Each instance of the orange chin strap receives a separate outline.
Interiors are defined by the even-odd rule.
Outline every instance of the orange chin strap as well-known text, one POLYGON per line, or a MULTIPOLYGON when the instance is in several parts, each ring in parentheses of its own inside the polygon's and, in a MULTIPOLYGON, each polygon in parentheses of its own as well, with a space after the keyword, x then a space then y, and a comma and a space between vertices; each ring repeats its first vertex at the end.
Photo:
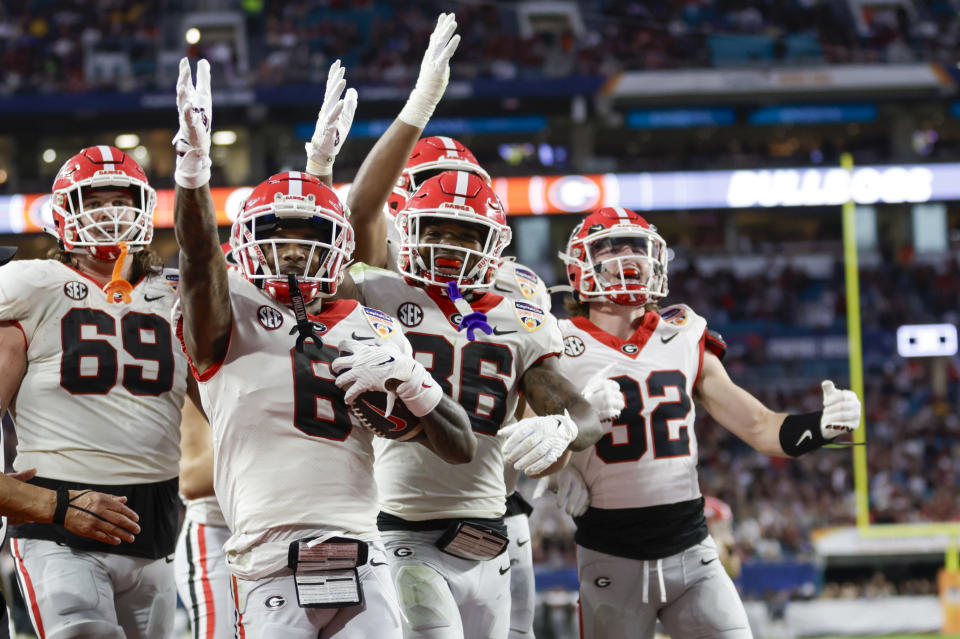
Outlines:
POLYGON ((102 289, 107 296, 108 303, 115 303, 122 302, 129 305, 132 301, 131 294, 133 290, 133 286, 122 277, 122 273, 125 261, 128 254, 127 242, 121 241, 118 244, 120 252, 113 269, 112 280, 102 289))

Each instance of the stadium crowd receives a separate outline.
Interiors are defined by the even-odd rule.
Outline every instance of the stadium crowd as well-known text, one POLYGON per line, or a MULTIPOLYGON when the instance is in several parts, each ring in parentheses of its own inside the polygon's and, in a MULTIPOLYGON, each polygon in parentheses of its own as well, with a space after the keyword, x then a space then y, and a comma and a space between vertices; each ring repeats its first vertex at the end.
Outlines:
MULTIPOLYGON (((579 73, 609 74, 624 70, 818 63, 938 61, 954 63, 960 33, 960 21, 955 0, 922 0, 866 6, 855 16, 847 2, 836 0, 801 0, 752 2, 705 0, 639 2, 635 0, 592 0, 578 3, 580 9, 565 28, 529 31, 522 28, 519 4, 459 3, 455 8, 464 30, 460 58, 453 72, 453 79, 555 77, 579 73)), ((110 89, 125 90, 166 88, 168 79, 157 73, 157 60, 162 51, 182 46, 182 13, 197 9, 179 0, 106 0, 82 1, 12 0, 0 8, 0 94, 110 89)), ((203 4, 208 10, 241 15, 246 21, 249 62, 239 59, 230 41, 197 42, 189 54, 214 60, 225 70, 221 78, 235 86, 322 81, 329 59, 342 57, 358 83, 405 83, 415 77, 417 56, 410 53, 430 30, 433 16, 450 4, 430 1, 402 5, 372 0, 353 2, 308 0, 255 2, 220 1, 203 4)))

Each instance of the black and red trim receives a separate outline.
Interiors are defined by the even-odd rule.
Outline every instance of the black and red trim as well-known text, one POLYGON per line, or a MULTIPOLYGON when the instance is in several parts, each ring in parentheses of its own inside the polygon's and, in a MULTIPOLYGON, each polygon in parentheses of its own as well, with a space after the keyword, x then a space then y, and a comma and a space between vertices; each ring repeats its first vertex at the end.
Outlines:
POLYGON ((660 323, 660 316, 653 312, 646 312, 640 324, 631 336, 626 341, 611 334, 598 327, 585 317, 581 316, 575 316, 570 320, 576 327, 592 336, 596 340, 609 347, 636 360, 660 323), (623 348, 628 345, 632 345, 637 348, 636 352, 631 353, 623 348))
POLYGON ((705 345, 708 350, 715 355, 722 361, 726 355, 727 349, 727 344, 721 335, 716 331, 706 328, 704 335, 705 345))
POLYGON ((182 349, 186 357, 189 368, 195 379, 199 382, 208 382, 219 371, 223 364, 229 351, 233 330, 233 322, 231 322, 230 328, 228 333, 226 347, 224 351, 224 356, 220 361, 213 364, 202 373, 198 371, 187 350, 183 335, 183 316, 177 318, 176 334, 182 349))

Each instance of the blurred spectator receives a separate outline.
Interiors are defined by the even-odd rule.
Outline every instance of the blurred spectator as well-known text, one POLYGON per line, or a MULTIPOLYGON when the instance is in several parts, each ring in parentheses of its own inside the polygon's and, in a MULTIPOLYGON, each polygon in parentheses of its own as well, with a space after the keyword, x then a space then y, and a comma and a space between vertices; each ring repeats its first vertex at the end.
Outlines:
MULTIPOLYGON (((347 3, 336 0, 268 0, 262 10, 246 15, 251 69, 238 68, 228 45, 192 47, 192 55, 207 55, 222 62, 231 85, 322 82, 327 61, 339 56, 350 69, 353 83, 407 83, 416 76, 419 52, 439 12, 455 10, 463 39, 453 69, 454 79, 563 76, 575 73, 608 74, 627 69, 662 69, 717 66, 864 62, 955 61, 960 33, 960 13, 955 0, 914 0, 908 7, 889 2, 861 8, 863 15, 854 15, 844 0, 762 0, 755 2, 722 2, 718 0, 583 0, 577 4, 579 26, 524 35, 514 3, 445 3, 431 0, 404 4, 370 0, 347 3)), ((193 8, 179 0, 11 0, 0 7, 0 93, 157 88, 156 62, 162 50, 182 51, 182 15, 193 8)), ((242 15, 237 2, 216 3, 242 15)))

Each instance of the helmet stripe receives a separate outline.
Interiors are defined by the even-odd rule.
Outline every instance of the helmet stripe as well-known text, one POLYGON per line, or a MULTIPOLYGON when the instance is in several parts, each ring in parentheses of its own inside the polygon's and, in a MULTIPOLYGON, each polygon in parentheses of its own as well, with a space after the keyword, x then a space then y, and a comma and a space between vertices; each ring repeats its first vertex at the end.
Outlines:
POLYGON ((452 138, 444 136, 437 136, 444 146, 446 153, 447 157, 457 157, 458 153, 455 142, 452 138))
POLYGON ((625 209, 621 207, 613 207, 617 214, 620 219, 623 220, 629 219, 629 216, 625 209))
POLYGON ((302 196, 302 181, 301 174, 295 171, 289 172, 288 186, 289 190, 288 191, 289 195, 294 196, 302 196))
POLYGON ((113 154, 109 146, 105 145, 99 145, 96 147, 100 152, 102 157, 102 161, 105 163, 104 170, 112 171, 114 168, 113 164, 114 162, 113 154))
POLYGON ((454 194, 454 204, 464 205, 465 204, 467 192, 467 188, 470 174, 464 171, 458 171, 454 194))

